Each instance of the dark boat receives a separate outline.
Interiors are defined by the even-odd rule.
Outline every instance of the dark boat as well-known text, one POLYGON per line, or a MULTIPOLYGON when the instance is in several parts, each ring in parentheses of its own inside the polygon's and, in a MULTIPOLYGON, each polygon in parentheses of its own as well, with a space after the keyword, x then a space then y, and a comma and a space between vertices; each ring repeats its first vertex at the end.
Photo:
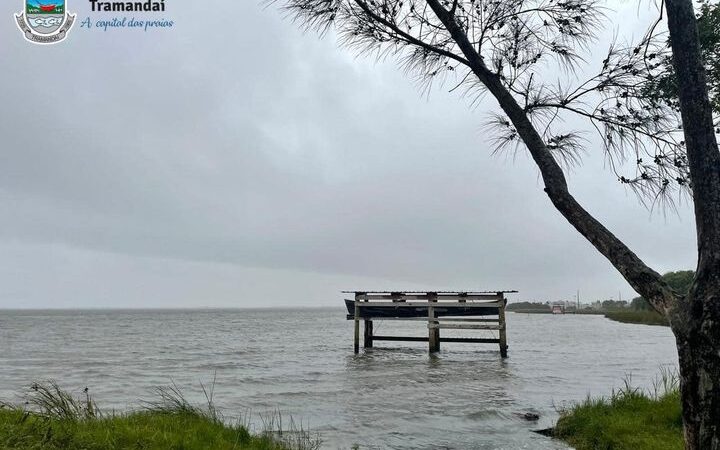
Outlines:
MULTIPOLYGON (((404 318, 427 317, 428 313, 427 306, 407 307, 409 306, 364 306, 360 309, 361 317, 371 317, 404 318)), ((498 315, 498 307, 461 307, 456 306, 450 307, 443 307, 440 302, 434 309, 436 317, 459 316, 483 316, 498 315)), ((348 311, 348 319, 354 319, 354 314, 355 304, 354 300, 345 299, 346 307, 348 311)))

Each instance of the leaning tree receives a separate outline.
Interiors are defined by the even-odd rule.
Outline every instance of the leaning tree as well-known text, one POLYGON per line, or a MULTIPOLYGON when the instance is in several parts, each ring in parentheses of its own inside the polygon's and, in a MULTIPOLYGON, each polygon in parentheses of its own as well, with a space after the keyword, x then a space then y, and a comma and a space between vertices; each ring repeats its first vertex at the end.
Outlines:
POLYGON ((454 82, 453 87, 473 96, 489 93, 503 111, 493 117, 497 148, 526 149, 540 170, 546 193, 554 206, 622 275, 634 289, 669 319, 678 348, 686 448, 696 450, 720 449, 720 153, 717 146, 692 0, 664 0, 670 44, 659 32, 663 18, 635 45, 613 46, 604 57, 599 72, 586 80, 560 83, 542 74, 552 65, 560 65, 572 72, 583 62, 580 56, 604 21, 603 8, 597 0, 282 0, 284 8, 301 26, 323 32, 334 27, 342 43, 361 52, 398 57, 402 67, 426 87, 435 82, 454 82), (568 166, 580 162, 579 154, 584 141, 576 131, 565 128, 568 116, 584 117, 601 136, 609 163, 619 179, 653 207, 688 192, 693 198, 697 228, 698 264, 692 287, 686 295, 676 292, 652 269, 590 213, 569 192, 564 172, 568 166), (652 93, 657 80, 666 75, 668 57, 672 59, 679 103, 673 104, 652 93))

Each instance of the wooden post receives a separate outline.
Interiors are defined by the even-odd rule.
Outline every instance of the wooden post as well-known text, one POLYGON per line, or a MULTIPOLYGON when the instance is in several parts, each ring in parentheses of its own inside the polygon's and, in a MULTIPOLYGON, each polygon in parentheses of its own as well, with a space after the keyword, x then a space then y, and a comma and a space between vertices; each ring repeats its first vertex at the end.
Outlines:
POLYGON ((373 348, 373 320, 364 320, 364 348, 373 348))
POLYGON ((428 293, 428 321, 429 343, 429 352, 436 352, 440 350, 440 333, 437 327, 439 323, 436 319, 435 314, 435 310, 432 304, 437 302, 437 294, 433 293, 428 293))
POLYGON ((502 358, 507 358, 508 354, 507 349, 508 349, 507 342, 506 330, 505 309, 506 301, 504 297, 503 293, 498 293, 499 301, 498 313, 500 330, 499 331, 499 339, 500 353, 502 358))
POLYGON ((360 293, 355 293, 354 314, 354 353, 359 353, 359 340, 360 318, 360 309, 359 307, 360 293))

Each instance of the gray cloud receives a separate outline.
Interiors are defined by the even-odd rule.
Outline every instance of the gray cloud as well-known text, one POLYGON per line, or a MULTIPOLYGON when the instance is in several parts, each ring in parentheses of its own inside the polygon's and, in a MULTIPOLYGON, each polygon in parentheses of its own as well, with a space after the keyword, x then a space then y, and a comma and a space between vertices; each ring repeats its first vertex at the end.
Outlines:
MULTIPOLYGON (((324 39, 300 31, 273 8, 264 9, 253 2, 214 2, 233 6, 236 28, 221 26, 206 3, 171 2, 168 14, 178 23, 174 30, 150 33, 75 29, 67 42, 49 49, 28 45, 11 26, 0 27, 2 73, 0 117, 0 307, 87 306, 239 306, 336 304, 341 286, 422 286, 520 289, 522 298, 568 298, 580 287, 588 298, 633 294, 612 268, 554 211, 543 192, 531 161, 521 154, 516 159, 494 156, 483 122, 494 104, 487 98, 476 108, 446 89, 434 89, 428 99, 391 62, 356 59, 329 36, 324 39), (282 288, 301 285, 309 295, 289 301, 282 288)), ((599 142, 591 136, 586 164, 569 175, 572 188, 589 209, 660 271, 694 267, 693 222, 689 207, 681 206, 678 216, 651 215, 605 171, 599 142)), ((23 6, 5 2, 0 12, 8 17, 23 6)), ((88 15, 87 4, 70 2, 81 18, 88 15)), ((635 6, 620 4, 621 13, 635 12, 635 6)))

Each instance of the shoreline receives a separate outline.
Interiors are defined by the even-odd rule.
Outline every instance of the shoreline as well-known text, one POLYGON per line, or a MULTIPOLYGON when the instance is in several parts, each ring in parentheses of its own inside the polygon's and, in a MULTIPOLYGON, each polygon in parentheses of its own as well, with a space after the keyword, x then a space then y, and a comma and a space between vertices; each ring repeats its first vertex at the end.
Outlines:
MULTIPOLYGON (((631 324, 647 325, 652 326, 669 326, 666 319, 658 313, 654 311, 644 310, 632 310, 626 311, 619 310, 615 311, 591 311, 569 312, 558 315, 601 315, 610 320, 616 322, 631 324)), ((522 314, 552 314, 551 310, 512 310, 508 312, 522 314)))
POLYGON ((562 440, 578 450, 595 450, 599 448, 618 450, 682 450, 684 446, 680 396, 677 386, 673 386, 668 391, 651 393, 632 388, 627 385, 606 398, 590 398, 562 412, 554 428, 536 431, 541 434, 562 440))

